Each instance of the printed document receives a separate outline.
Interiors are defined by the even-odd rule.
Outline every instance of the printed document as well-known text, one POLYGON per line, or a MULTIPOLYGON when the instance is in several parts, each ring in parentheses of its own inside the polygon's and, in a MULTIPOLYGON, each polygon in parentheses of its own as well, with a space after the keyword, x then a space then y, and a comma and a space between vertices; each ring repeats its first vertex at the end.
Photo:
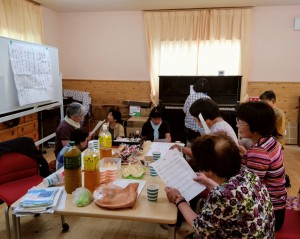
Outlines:
POLYGON ((177 149, 173 149, 168 151, 165 156, 154 162, 150 164, 168 187, 172 187, 177 189, 187 201, 191 200, 205 189, 205 186, 194 181, 193 178, 197 177, 196 173, 193 170, 177 149))

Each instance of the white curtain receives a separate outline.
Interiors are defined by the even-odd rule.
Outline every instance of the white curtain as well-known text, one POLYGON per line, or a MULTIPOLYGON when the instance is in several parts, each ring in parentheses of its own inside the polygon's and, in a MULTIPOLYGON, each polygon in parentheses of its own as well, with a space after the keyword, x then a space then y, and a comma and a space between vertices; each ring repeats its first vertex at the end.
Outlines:
POLYGON ((155 11, 145 12, 144 15, 147 43, 149 55, 151 87, 151 100, 156 106, 159 100, 158 89, 159 75, 165 74, 168 70, 164 64, 166 55, 165 52, 169 53, 173 51, 173 60, 178 57, 182 64, 173 67, 172 72, 178 75, 196 75, 201 74, 203 62, 202 57, 204 54, 205 45, 222 43, 232 45, 234 50, 237 42, 240 55, 236 64, 238 68, 237 74, 243 75, 241 98, 245 96, 247 90, 248 72, 249 45, 251 24, 252 9, 248 8, 238 9, 234 9, 210 9, 182 11, 155 11), (179 56, 177 55, 178 51, 186 53, 179 56), (188 58, 190 64, 184 64, 188 58))
POLYGON ((21 40, 37 43, 43 43, 43 35, 42 18, 40 5, 26 0, 0 0, 0 36, 21 40))

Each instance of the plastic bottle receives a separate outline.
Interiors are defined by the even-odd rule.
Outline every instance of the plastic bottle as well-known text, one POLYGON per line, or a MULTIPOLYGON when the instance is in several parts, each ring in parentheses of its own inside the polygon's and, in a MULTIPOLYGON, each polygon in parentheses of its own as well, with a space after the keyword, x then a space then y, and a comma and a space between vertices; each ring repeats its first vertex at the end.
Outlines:
POLYGON ((64 182, 64 170, 62 169, 59 170, 53 173, 47 177, 43 179, 43 184, 47 187, 54 185, 56 185, 60 184, 64 182))
POLYGON ((99 157, 99 152, 98 150, 94 148, 94 144, 91 140, 88 144, 88 148, 85 152, 83 157, 84 171, 84 187, 90 190, 91 193, 93 193, 95 189, 99 184, 100 186, 100 181, 99 162, 100 158, 99 157))
POLYGON ((77 189, 77 188, 82 187, 82 183, 81 164, 81 151, 75 146, 75 142, 71 140, 69 144, 70 146, 66 151, 63 156, 64 158, 64 165, 65 185, 65 191, 70 194, 77 189))
POLYGON ((100 160, 105 157, 111 157, 112 155, 112 137, 110 133, 107 128, 107 125, 103 125, 102 130, 99 136, 99 144, 100 156, 100 160))

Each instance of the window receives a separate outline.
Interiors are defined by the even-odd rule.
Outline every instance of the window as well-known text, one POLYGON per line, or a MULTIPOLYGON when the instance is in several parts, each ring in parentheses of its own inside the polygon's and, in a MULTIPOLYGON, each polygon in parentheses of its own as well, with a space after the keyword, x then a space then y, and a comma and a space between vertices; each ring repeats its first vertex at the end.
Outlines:
POLYGON ((199 48, 196 42, 170 42, 168 41, 162 42, 160 52, 160 75, 218 75, 219 71, 224 71, 225 75, 236 75, 240 74, 240 40, 223 40, 217 41, 204 41, 199 44, 199 48))

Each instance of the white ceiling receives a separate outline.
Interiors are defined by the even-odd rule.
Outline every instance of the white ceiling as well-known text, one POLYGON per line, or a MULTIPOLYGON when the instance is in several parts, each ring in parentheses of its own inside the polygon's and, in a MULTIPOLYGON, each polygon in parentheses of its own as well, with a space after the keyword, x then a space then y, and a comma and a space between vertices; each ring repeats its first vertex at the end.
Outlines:
POLYGON ((147 10, 170 9, 204 8, 229 7, 261 6, 269 6, 292 5, 300 5, 300 0, 33 0, 39 3, 45 7, 57 12, 74 12, 97 11, 132 11, 147 10))

